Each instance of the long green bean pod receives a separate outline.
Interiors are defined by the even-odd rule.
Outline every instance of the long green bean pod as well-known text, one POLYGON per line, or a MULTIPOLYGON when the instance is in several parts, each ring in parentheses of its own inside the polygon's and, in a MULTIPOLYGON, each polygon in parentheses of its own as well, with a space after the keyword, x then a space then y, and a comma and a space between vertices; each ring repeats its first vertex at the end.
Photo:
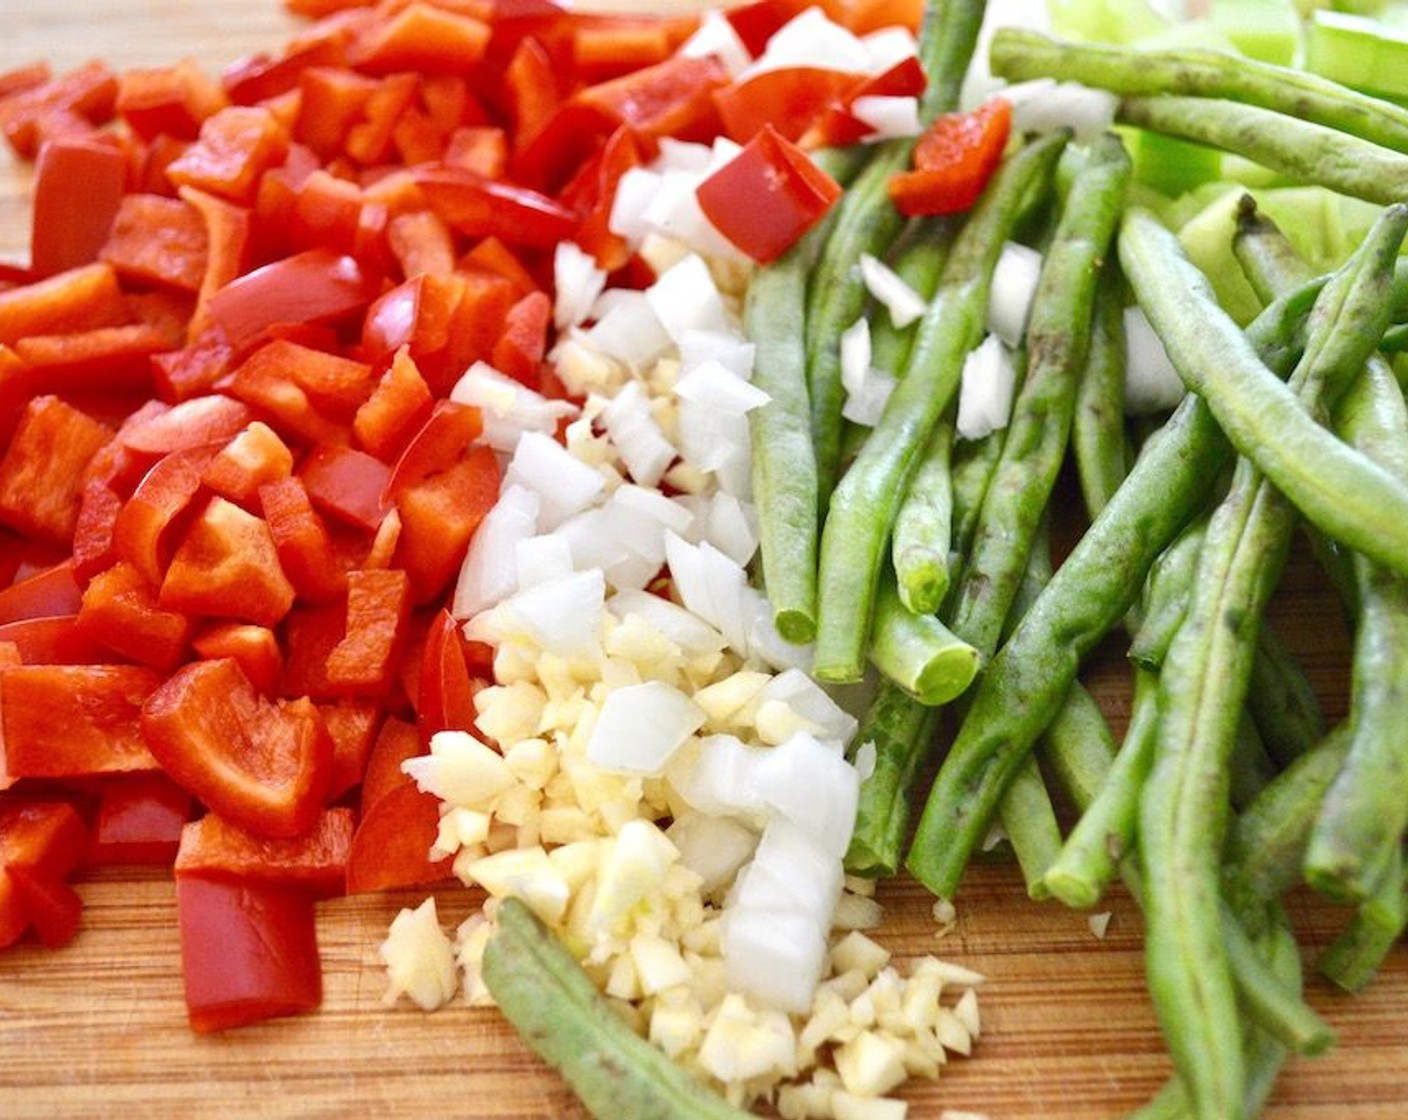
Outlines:
MULTIPOLYGON (((1066 558, 1039 599, 1023 617, 980 678, 969 709, 928 796, 905 864, 917 880, 940 897, 952 898, 968 860, 985 831, 1011 775, 1057 712, 1086 654, 1128 613, 1154 561, 1203 505, 1231 450, 1204 399, 1190 394, 1146 444, 1123 485, 1066 558)), ((1303 316, 1324 285, 1318 280, 1273 303, 1246 329, 1255 353, 1279 370, 1298 357, 1303 316)))
POLYGON ((1396 864, 1392 865, 1380 888, 1360 905, 1354 917, 1336 939, 1321 954, 1316 963, 1321 974, 1347 992, 1361 991, 1377 973, 1384 960, 1408 927, 1408 876, 1405 872, 1406 861, 1400 851, 1396 864))
MULTIPOLYGON (((1400 723, 1408 700, 1408 580, 1357 555, 1353 561, 1359 604, 1354 640, 1350 706, 1355 730, 1344 768, 1329 790, 1306 855, 1306 878, 1324 893, 1361 900, 1372 896, 1391 861, 1400 855, 1399 841, 1408 829, 1408 746, 1400 723)), ((1342 398, 1335 425, 1352 444, 1408 480, 1408 408, 1387 364, 1376 359, 1342 398)))
POLYGON ((1408 152, 1408 111, 1391 102, 1359 93, 1306 71, 1273 65, 1224 51, 1195 48, 1131 51, 1103 44, 1067 42, 1027 29, 1002 28, 993 36, 989 57, 993 73, 1012 81, 1046 78, 1077 82, 1123 95, 1169 94, 1234 101, 1309 121, 1400 151, 1408 152))
POLYGON ((877 592, 875 619, 869 657, 876 668, 924 704, 938 706, 948 703, 966 691, 979 671, 981 658, 977 649, 953 633, 936 615, 915 613, 902 603, 892 574, 883 572, 877 592))
MULTIPOLYGON (((1164 1036, 1198 1116, 1210 1120, 1240 1115, 1244 1073, 1238 1039, 1240 1028, 1232 967, 1219 914, 1220 855, 1228 815, 1229 767, 1250 675, 1255 631, 1279 576, 1289 544, 1295 512, 1249 458, 1238 462, 1231 490, 1214 513, 1201 556, 1196 594, 1161 670, 1159 727, 1154 764, 1141 797, 1139 827, 1146 919, 1146 971, 1164 1036)), ((1389 209, 1345 268, 1326 286, 1313 311, 1307 353, 1291 378, 1297 392, 1312 408, 1323 390, 1363 367, 1388 319, 1381 295, 1408 222, 1408 209, 1389 209)))
MULTIPOLYGON (((1119 244, 1126 275, 1172 361, 1191 390, 1205 398, 1224 432, 1240 453, 1253 461, 1308 519, 1345 544, 1400 573, 1408 574, 1408 484, 1331 434, 1261 362, 1246 337, 1220 309, 1205 279, 1182 253, 1175 237, 1148 212, 1137 208, 1126 213, 1119 244)), ((1385 314, 1389 297, 1386 281, 1380 299, 1385 314)), ((1390 206, 1385 213, 1396 214, 1403 208, 1390 206)))
POLYGON ((1259 632, 1247 702, 1248 709, 1267 751, 1276 762, 1283 766, 1314 746, 1326 733, 1325 718, 1318 698, 1302 666, 1277 632, 1264 625, 1259 632))
POLYGON ((907 490, 897 511, 891 544, 891 558, 901 599, 910 611, 927 614, 936 613, 942 605, 950 583, 949 565, 952 541, 953 494, 951 459, 954 429, 946 416, 935 425, 907 490))
POLYGON ((976 536, 950 620, 952 629, 987 654, 994 652, 1026 564, 1028 550, 1065 456, 1076 403, 1078 378, 1087 360, 1099 271, 1120 216, 1131 164, 1121 141, 1111 133, 1097 139, 1065 203, 1054 235, 1046 251, 1026 333, 1027 375, 1015 400, 1001 457, 984 501, 976 536))
POLYGON ((748 1114, 731 1106, 659 1049, 635 1033, 614 1011, 570 953, 523 903, 509 897, 501 902, 496 913, 496 929, 485 948, 482 976, 502 1011, 530 1047, 561 1073, 590 1113, 601 1120, 743 1120, 748 1114))
POLYGON ((945 265, 938 292, 920 322, 909 369, 893 391, 872 434, 834 490, 821 536, 819 577, 819 614, 813 673, 828 682, 856 681, 862 675, 870 634, 875 592, 898 505, 909 484, 919 452, 956 392, 965 356, 982 338, 993 267, 1025 198, 1048 177, 1067 137, 1054 133, 1020 149, 1000 166, 959 234, 945 265))
POLYGON ((1129 472, 1133 455, 1124 421, 1125 343, 1123 319, 1123 280, 1112 260, 1106 264, 1097 290, 1093 325, 1085 368, 1080 378, 1071 441, 1081 490, 1088 517, 1094 519, 1129 472))
MULTIPOLYGON (((889 177, 907 166, 915 141, 901 138, 884 143, 836 206, 835 222, 816 271, 816 281, 809 297, 806 342, 812 430, 818 473, 820 506, 823 510, 839 469, 844 395, 840 373, 840 336, 862 313, 866 294, 858 265, 863 254, 882 255, 902 229, 903 220, 888 196, 889 177)), ((959 90, 973 53, 985 10, 984 0, 954 0, 941 4, 926 4, 918 47, 928 84, 921 100, 921 121, 957 107, 959 90)))
POLYGON ((1390 205, 1408 196, 1408 156, 1333 129, 1270 110, 1237 102, 1168 95, 1126 98, 1121 101, 1115 118, 1121 123, 1232 152, 1301 182, 1312 183, 1380 205, 1390 205))
POLYGON ((861 784, 855 825, 845 861, 848 872, 869 877, 889 877, 899 870, 911 815, 910 789, 938 728, 940 709, 919 702, 892 681, 882 678, 853 738, 852 756, 868 743, 875 749, 873 769, 861 784))

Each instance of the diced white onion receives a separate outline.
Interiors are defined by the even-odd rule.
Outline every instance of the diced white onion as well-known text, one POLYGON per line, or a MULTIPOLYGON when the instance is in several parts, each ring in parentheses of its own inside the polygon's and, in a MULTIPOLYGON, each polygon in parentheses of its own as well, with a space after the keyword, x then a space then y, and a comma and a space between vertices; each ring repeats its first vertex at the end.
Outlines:
POLYGON ((496 503, 483 519, 468 547, 456 585, 451 610, 455 618, 464 620, 494 605, 517 590, 517 543, 535 534, 540 503, 537 493, 523 486, 510 485, 504 487, 496 503))
POLYGON ((871 55, 866 46, 855 34, 826 16, 820 7, 808 7, 775 32, 768 41, 762 54, 739 77, 740 82, 766 71, 791 68, 820 68, 867 74, 872 66, 871 55))
POLYGON ((554 252, 554 286, 555 292, 554 323, 558 330, 577 325, 584 321, 604 288, 607 276, 597 265, 595 259, 573 242, 563 241, 558 244, 554 252))
POLYGON ((689 656, 717 653, 725 647, 725 640, 718 629, 688 610, 658 595, 637 588, 617 591, 610 600, 611 611, 619 620, 631 615, 636 615, 679 647, 689 656))
POLYGON ((750 380, 752 376, 756 345, 730 330, 719 331, 703 330, 686 330, 679 343, 681 375, 686 374, 696 366, 712 361, 722 365, 741 379, 750 380))
POLYGON ((1119 98, 1112 93, 1071 82, 1056 82, 1050 79, 1035 79, 1006 87, 1000 94, 1012 104, 1012 128, 1014 132, 1044 134, 1064 128, 1071 129, 1078 141, 1086 141, 1108 129, 1113 124, 1119 98))
POLYGON ((730 77, 734 77, 743 71, 752 60, 750 53, 731 23, 721 12, 715 9, 708 9, 702 14, 699 26, 692 36, 681 46, 678 52, 682 57, 697 58, 713 57, 719 60, 730 77))
POLYGON ((1169 358, 1163 345, 1143 311, 1138 306, 1129 306, 1124 311, 1124 330, 1126 342, 1125 410, 1128 415, 1147 415, 1173 408, 1184 398, 1186 387, 1169 358))
POLYGON ((969 353, 964 364, 960 386, 956 428, 960 438, 975 440, 1006 427, 1009 421, 1015 385, 1015 367, 1010 354, 997 335, 989 335, 979 346, 969 353))
POLYGON ((693 546, 673 532, 666 535, 666 558, 677 593, 685 607, 717 628, 733 648, 746 658, 749 648, 750 621, 747 577, 743 567, 708 542, 693 546))
POLYGON ((705 712, 686 695, 668 684, 658 681, 648 681, 641 684, 613 689, 606 697, 587 745, 587 758, 593 763, 612 771, 649 776, 661 774, 672 755, 705 723, 705 712))
POLYGON ((826 934, 806 915, 779 907, 768 910, 738 907, 724 911, 722 938, 726 976, 731 990, 741 992, 760 1005, 794 1013, 803 1013, 808 1010, 823 972, 827 948, 826 934))
POLYGON ((868 143, 889 139, 917 137, 923 129, 919 114, 918 99, 912 96, 888 95, 871 95, 856 98, 850 105, 851 114, 868 126, 872 130, 862 138, 868 143))
POLYGON ((559 420, 577 414, 577 407, 568 401, 551 400, 513 380, 483 361, 473 364, 450 391, 450 400, 480 408, 483 422, 482 440, 497 451, 509 452, 514 449, 521 434, 528 432, 552 433, 559 420))
POLYGON ((834 750, 810 734, 801 732, 775 747, 763 751, 756 778, 759 796, 768 811, 785 817, 810 837, 812 841, 838 859, 845 853, 853 830, 859 793, 859 779, 853 766, 834 750))
POLYGON ((513 639, 527 639, 541 649, 553 651, 565 657, 588 657, 599 659, 605 595, 605 578, 600 569, 589 569, 518 591, 495 607, 472 618, 464 627, 467 637, 494 645, 513 639))
POLYGON ((869 293, 886 308, 895 327, 902 329, 922 316, 926 308, 926 301, 900 276, 886 264, 870 254, 862 254, 860 265, 862 279, 869 293))
POLYGON ((872 74, 882 73, 917 54, 917 42, 910 29, 902 25, 894 25, 870 32, 860 38, 868 59, 868 72, 872 74))
POLYGON ((644 387, 639 381, 631 380, 624 385, 601 411, 600 418, 627 471, 636 482, 648 486, 657 485, 670 465, 678 457, 678 451, 665 436, 654 416, 644 387))
POLYGON ((842 744, 849 741, 859 726, 855 716, 841 708, 821 686, 805 672, 793 668, 780 673, 766 684, 760 694, 760 700, 775 700, 785 703, 814 725, 818 736, 842 744))
POLYGON ((616 290, 610 302, 597 308, 601 313, 596 322, 581 333, 590 345, 638 372, 648 370, 669 350, 670 337, 651 305, 642 292, 616 290))
POLYGON ((553 438, 542 433, 526 432, 519 440, 504 477, 504 486, 520 485, 535 492, 540 499, 539 530, 550 531, 568 517, 594 504, 605 490, 605 479, 600 471, 575 457, 553 438))
POLYGON ((516 550, 518 588, 527 588, 569 575, 574 569, 572 553, 566 540, 550 534, 526 538, 518 543, 516 550))
POLYGON ((660 276, 645 292, 646 299, 671 340, 678 346, 690 331, 723 332, 727 326, 727 316, 722 299, 704 259, 696 253, 690 253, 660 276))
POLYGON ((708 814, 695 811, 686 811, 677 815, 665 833, 680 851, 681 863, 702 877, 701 892, 707 896, 732 883, 741 867, 751 859, 758 843, 758 833, 736 818, 708 814))
POLYGON ((1030 247, 1009 241, 1003 246, 992 280, 987 317, 987 329, 1010 347, 1016 347, 1021 342, 1039 279, 1042 260, 1041 254, 1030 247))

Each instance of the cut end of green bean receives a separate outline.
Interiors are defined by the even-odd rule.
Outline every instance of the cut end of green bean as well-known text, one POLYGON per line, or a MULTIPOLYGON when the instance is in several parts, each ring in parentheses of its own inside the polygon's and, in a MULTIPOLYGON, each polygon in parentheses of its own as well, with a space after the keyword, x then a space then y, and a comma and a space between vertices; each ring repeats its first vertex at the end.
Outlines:
POLYGON ((798 609, 783 609, 776 612, 774 622, 779 635, 787 642, 797 645, 806 645, 813 641, 816 635, 815 615, 798 609))
POLYGON ((1089 909, 1099 903, 1103 893, 1100 885, 1056 866, 1048 869, 1041 881, 1047 896, 1052 898, 1073 909, 1089 909))
POLYGON ((942 605, 950 583, 947 553, 941 554, 929 550, 911 549, 893 557, 901 600, 907 609, 918 614, 936 613, 942 605))
POLYGON ((967 645, 957 645, 943 651, 928 662, 914 683, 914 693, 921 702, 930 706, 939 706, 949 703, 965 692, 976 677, 980 667, 980 658, 977 649, 967 645))

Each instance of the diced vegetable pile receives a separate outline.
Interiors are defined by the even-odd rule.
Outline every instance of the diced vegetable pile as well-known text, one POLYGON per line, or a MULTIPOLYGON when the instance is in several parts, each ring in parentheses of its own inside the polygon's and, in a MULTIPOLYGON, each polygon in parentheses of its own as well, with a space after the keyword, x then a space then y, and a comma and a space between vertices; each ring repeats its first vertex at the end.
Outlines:
POLYGON ((391 1002, 496 1004, 599 1116, 728 1116, 760 1104, 790 1117, 903 1118, 905 1080, 931 1077, 980 1035, 975 972, 929 957, 902 972, 868 931, 882 922, 875 881, 907 869, 948 916, 972 853, 1008 841, 1033 895, 1091 908, 1119 881, 1144 910, 1150 987, 1177 1075, 1142 1115, 1252 1116, 1288 1055, 1323 1051, 1334 1036, 1300 998, 1301 962, 1280 898, 1301 881, 1355 908, 1318 967, 1345 989, 1367 984, 1407 924, 1408 756, 1397 710, 1408 659, 1408 415, 1393 356, 1408 340, 1400 251, 1408 224, 1408 122, 1385 24, 1230 1, 1188 25, 1131 2, 1030 4, 763 1, 678 19, 583 14, 540 0, 288 0, 311 23, 282 48, 208 75, 190 63, 117 74, 99 61, 55 77, 41 64, 0 75, 0 131, 35 168, 31 254, 0 274, 0 940, 63 945, 81 928, 80 868, 134 862, 172 869, 190 1025, 207 1033, 321 1004, 314 903, 361 892, 465 884, 484 904, 449 937, 432 898, 395 918, 382 946, 391 1002), (1298 527, 1343 598, 1355 641, 1350 718, 1328 731, 1304 671, 1263 621, 1298 527), (1085 656, 1123 628, 1133 671, 1123 742, 1079 679, 1085 656), (1079 509, 1059 508, 1063 469, 1076 481, 1079 509), (1053 522, 1075 540, 1053 556, 1053 522))

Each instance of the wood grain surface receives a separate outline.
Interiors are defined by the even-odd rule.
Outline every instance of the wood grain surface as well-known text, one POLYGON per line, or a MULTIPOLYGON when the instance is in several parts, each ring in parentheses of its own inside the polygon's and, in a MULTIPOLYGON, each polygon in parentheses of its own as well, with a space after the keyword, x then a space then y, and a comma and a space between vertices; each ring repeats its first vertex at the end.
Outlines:
MULTIPOLYGON (((337 900, 320 906, 320 936, 326 970, 324 1007, 319 1013, 209 1037, 195 1037, 185 1025, 171 883, 155 873, 108 872, 85 876, 77 884, 86 904, 83 929, 72 945, 55 953, 23 945, 0 955, 0 1117, 341 1117, 436 1116, 515 1120, 583 1116, 559 1081, 529 1054, 494 1012, 454 1005, 432 1015, 385 1007, 377 946, 392 915, 419 894, 337 900)), ((986 1029, 972 1059, 952 1061, 940 1082, 911 1087, 911 1117, 934 1120, 947 1108, 982 1111, 996 1120, 1094 1120, 1121 1115, 1158 1088, 1169 1071, 1144 988, 1138 914, 1123 896, 1112 900, 1113 919, 1104 941, 1090 933, 1085 915, 1027 901, 1013 867, 1000 858, 973 869, 964 885, 957 928, 937 941, 928 896, 906 881, 889 884, 882 893, 888 916, 881 937, 901 958, 936 951, 988 974, 981 998, 986 1029)), ((189 55, 211 68, 258 49, 276 49, 295 23, 271 0, 0 0, 0 69, 47 57, 59 70, 96 56, 120 66, 163 64, 189 55)), ((1324 1058, 1291 1062, 1265 1115, 1273 1120, 1397 1120, 1408 1115, 1408 950, 1400 945, 1380 979, 1360 997, 1345 997, 1312 977, 1309 998, 1340 1032, 1339 1048, 1324 1058)), ((1302 558, 1286 580, 1276 624, 1304 657, 1332 717, 1344 711, 1345 640, 1336 605, 1302 558)), ((27 241, 24 168, 0 166, 0 254, 23 257, 27 241)), ((1306 894, 1296 894, 1291 908, 1308 953, 1334 936, 1345 914, 1306 894)), ((1115 648, 1092 671, 1090 684, 1119 725, 1129 700, 1115 648)), ((446 924, 466 916, 476 901, 464 891, 445 891, 440 906, 446 924)))

